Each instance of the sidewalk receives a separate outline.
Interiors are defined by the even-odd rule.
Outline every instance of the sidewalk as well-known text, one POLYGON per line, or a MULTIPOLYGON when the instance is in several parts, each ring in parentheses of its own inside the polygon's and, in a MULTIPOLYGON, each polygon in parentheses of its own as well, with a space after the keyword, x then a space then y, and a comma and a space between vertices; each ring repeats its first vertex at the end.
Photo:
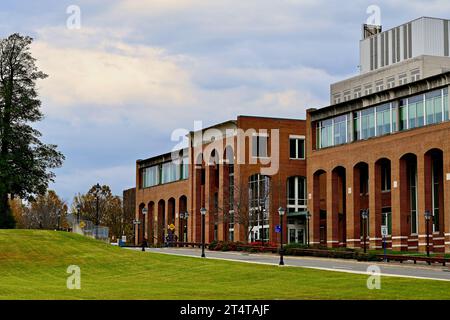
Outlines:
MULTIPOLYGON (((343 272, 368 275, 367 270, 369 266, 379 266, 382 276, 390 276, 447 281, 450 281, 450 268, 437 265, 435 266, 392 263, 374 262, 360 262, 352 260, 335 259, 308 257, 301 257, 285 256, 284 259, 285 266, 292 267, 299 267, 339 272, 343 272)), ((239 252, 219 252, 206 250, 205 254, 207 259, 215 259, 248 263, 275 265, 279 265, 279 256, 272 254, 251 254, 239 252)), ((201 249, 181 248, 146 248, 147 252, 200 258, 201 253, 201 249)), ((128 248, 132 250, 142 250, 139 248, 128 248)))

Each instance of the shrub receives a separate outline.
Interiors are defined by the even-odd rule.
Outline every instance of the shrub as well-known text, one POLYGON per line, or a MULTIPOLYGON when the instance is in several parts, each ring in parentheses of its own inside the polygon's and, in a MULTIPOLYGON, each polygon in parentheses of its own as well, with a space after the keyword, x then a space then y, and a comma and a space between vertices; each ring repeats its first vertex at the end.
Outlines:
POLYGON ((215 250, 215 249, 218 244, 219 243, 215 240, 213 241, 208 245, 208 249, 211 250, 215 250))

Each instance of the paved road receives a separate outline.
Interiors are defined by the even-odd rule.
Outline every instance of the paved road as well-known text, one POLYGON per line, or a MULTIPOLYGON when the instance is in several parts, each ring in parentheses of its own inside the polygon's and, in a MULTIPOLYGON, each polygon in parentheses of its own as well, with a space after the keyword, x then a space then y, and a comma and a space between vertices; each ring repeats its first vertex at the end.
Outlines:
MULTIPOLYGON (((432 279, 437 280, 450 281, 450 268, 436 265, 434 266, 406 264, 390 263, 359 262, 352 260, 328 259, 323 258, 301 257, 284 257, 285 266, 310 268, 315 269, 362 274, 368 275, 367 268, 370 266, 376 265, 380 267, 382 276, 392 276, 414 278, 432 279)), ((206 258, 213 259, 227 260, 251 263, 278 265, 280 256, 268 254, 250 254, 235 252, 222 252, 206 251, 206 258)), ((174 248, 147 248, 146 251, 150 252, 175 255, 195 257, 200 257, 201 252, 200 249, 174 248)), ((137 248, 133 250, 141 250, 137 248)))

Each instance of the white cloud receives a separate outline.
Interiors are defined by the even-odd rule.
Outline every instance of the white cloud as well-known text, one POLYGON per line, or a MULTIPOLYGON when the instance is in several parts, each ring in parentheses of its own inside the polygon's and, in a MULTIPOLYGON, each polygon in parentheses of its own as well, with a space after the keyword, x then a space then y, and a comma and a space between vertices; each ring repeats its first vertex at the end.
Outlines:
POLYGON ((51 76, 40 83, 40 91, 48 109, 46 111, 54 115, 66 117, 75 112, 80 112, 83 107, 93 111, 97 109, 107 109, 107 116, 114 117, 114 113, 123 113, 129 105, 149 105, 153 108, 159 108, 159 112, 163 112, 166 105, 177 108, 193 103, 191 83, 187 72, 180 66, 184 57, 167 55, 164 50, 138 45, 130 45, 120 42, 108 42, 107 40, 100 44, 89 48, 79 48, 59 47, 47 42, 36 41, 33 46, 33 54, 38 60, 39 67, 51 76))

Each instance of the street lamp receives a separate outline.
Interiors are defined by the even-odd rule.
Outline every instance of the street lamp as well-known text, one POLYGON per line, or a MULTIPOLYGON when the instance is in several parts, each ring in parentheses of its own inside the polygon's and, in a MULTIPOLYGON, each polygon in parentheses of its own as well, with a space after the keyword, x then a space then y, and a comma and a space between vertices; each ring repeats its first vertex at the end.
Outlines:
POLYGON ((207 212, 206 208, 201 208, 200 211, 202 218, 202 235, 201 233, 202 241, 202 252, 201 257, 204 258, 205 258, 205 220, 206 212, 207 212))
POLYGON ((310 224, 311 215, 308 210, 306 214, 307 230, 307 245, 309 248, 310 244, 310 227, 309 222, 310 224))
POLYGON ((77 222, 79 225, 80 221, 81 205, 82 204, 77 204, 76 208, 77 210, 77 222))
POLYGON ((284 265, 284 260, 283 253, 284 255, 283 242, 283 217, 285 213, 285 209, 281 207, 278 210, 278 211, 280 218, 280 257, 279 265, 281 266, 284 265))
POLYGON ((427 253, 427 257, 431 256, 430 255, 429 240, 429 223, 431 219, 431 212, 428 210, 426 210, 424 214, 426 223, 426 227, 427 243, 427 248, 426 246, 427 253))
MULTIPOLYGON (((134 231, 135 229, 134 233, 135 231, 134 238, 136 235, 137 232, 138 234, 138 227, 140 223, 141 225, 141 223, 138 219, 134 219, 136 220, 133 220, 133 225, 135 226, 134 231)), ((138 245, 138 241, 139 239, 136 240, 136 237, 135 240, 136 242, 135 243, 136 247, 138 245)))
POLYGON ((181 212, 180 215, 180 221, 181 227, 180 225, 181 235, 182 237, 181 242, 185 242, 185 231, 184 220, 186 220, 186 224, 189 216, 188 212, 181 212))
POLYGON ((369 210, 367 208, 366 210, 362 210, 362 215, 361 213, 363 220, 363 237, 364 253, 366 253, 366 247, 367 229, 367 224, 368 212, 369 210))
POLYGON ((95 238, 98 239, 98 235, 99 219, 99 194, 101 190, 101 187, 99 183, 97 183, 94 188, 95 188, 96 204, 96 231, 95 238))
POLYGON ((145 206, 142 210, 143 217, 142 230, 142 238, 143 236, 142 244, 142 251, 145 251, 146 242, 145 239, 145 229, 146 219, 146 215, 148 212, 147 208, 145 206))

